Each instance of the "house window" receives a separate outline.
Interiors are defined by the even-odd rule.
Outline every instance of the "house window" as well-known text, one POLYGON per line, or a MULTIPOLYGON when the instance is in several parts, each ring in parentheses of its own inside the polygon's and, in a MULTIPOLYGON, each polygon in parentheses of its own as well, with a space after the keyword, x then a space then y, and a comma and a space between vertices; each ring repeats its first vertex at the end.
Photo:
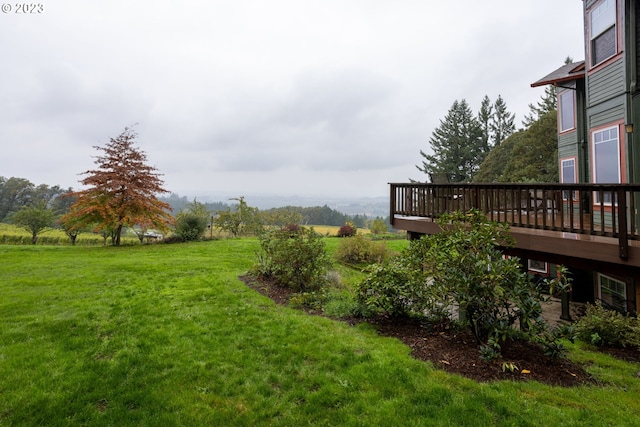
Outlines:
POLYGON ((560 132, 564 132, 575 128, 575 98, 573 89, 559 93, 560 128, 560 132))
MULTIPOLYGON (((593 183, 620 183, 620 151, 619 128, 617 126, 593 132, 592 137, 593 167, 593 183)), ((604 195, 604 203, 611 203, 611 194, 609 193, 604 195)), ((596 194, 596 203, 599 203, 599 199, 596 194)))
POLYGON ((547 262, 540 261, 534 260, 528 260, 528 270, 535 273, 548 274, 549 272, 549 266, 547 262))
POLYGON ((562 160, 561 165, 562 163, 561 172, 562 174, 561 179, 561 183, 568 183, 572 184, 576 182, 575 158, 566 159, 562 160))
MULTIPOLYGON (((576 162, 575 158, 570 158, 566 159, 561 159, 561 167, 560 171, 561 175, 561 183, 573 184, 576 183, 576 162)), ((564 189, 563 194, 563 199, 568 200, 570 195, 570 191, 564 189)), ((575 201, 575 194, 573 198, 575 201)))
POLYGON ((604 0, 590 12, 590 37, 591 65, 594 66, 613 56, 617 53, 616 7, 616 0, 604 0))
POLYGON ((626 302, 627 294, 625 282, 603 274, 598 274, 598 291, 599 297, 604 307, 614 309, 618 311, 625 312, 627 311, 627 306, 626 302))

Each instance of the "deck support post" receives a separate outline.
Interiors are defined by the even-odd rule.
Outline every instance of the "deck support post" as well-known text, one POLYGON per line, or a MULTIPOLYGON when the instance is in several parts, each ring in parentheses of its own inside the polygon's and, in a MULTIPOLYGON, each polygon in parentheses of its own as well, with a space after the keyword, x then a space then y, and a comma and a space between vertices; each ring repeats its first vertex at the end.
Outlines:
POLYGON ((566 292, 562 294, 561 299, 561 314, 560 319, 563 320, 568 321, 572 321, 570 313, 570 297, 568 292, 566 292))

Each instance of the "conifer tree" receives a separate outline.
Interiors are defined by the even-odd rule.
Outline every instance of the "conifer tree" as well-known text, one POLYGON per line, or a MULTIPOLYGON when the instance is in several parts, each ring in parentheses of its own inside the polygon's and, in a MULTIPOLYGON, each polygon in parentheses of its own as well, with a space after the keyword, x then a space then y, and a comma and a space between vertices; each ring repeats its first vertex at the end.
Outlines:
POLYGON ((494 110, 491 119, 490 128, 492 140, 492 146, 494 147, 498 146, 508 137, 515 132, 515 126, 514 122, 515 118, 515 114, 508 112, 506 103, 500 95, 499 95, 494 104, 494 110))
POLYGON ((446 175, 451 182, 469 182, 478 168, 484 157, 482 130, 481 126, 469 107, 468 103, 464 100, 454 102, 444 119, 440 120, 440 126, 434 130, 429 141, 433 154, 428 154, 421 150, 420 153, 424 159, 421 166, 416 165, 417 169, 427 174, 441 173, 446 175))
POLYGON ((488 96, 486 94, 482 101, 480 109, 478 113, 478 121, 481 127, 482 133, 482 146, 484 152, 489 152, 491 148, 490 143, 491 132, 490 127, 493 115, 493 106, 488 96))
POLYGON ((556 87, 552 85, 548 85, 545 89, 545 91, 536 105, 532 104, 529 104, 530 112, 525 118, 522 123, 525 128, 528 128, 549 112, 557 110, 557 94, 556 87))

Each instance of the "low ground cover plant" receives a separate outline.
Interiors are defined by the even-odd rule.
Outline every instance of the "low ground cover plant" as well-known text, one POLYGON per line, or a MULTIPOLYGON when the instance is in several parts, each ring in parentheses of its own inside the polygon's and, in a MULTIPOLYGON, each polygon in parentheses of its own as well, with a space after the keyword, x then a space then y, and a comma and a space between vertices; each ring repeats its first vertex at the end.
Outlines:
POLYGON ((640 322, 637 317, 622 314, 613 310, 608 310, 603 307, 599 301, 594 304, 587 304, 585 316, 579 319, 575 327, 577 337, 581 340, 598 346, 625 347, 634 347, 640 349, 640 322))

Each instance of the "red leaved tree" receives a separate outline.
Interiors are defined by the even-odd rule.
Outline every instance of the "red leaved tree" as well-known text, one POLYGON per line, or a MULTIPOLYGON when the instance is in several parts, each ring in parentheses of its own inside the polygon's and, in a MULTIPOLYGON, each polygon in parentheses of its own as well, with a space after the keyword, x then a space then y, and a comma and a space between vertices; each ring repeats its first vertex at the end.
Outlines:
POLYGON ((64 219, 71 220, 78 226, 95 225, 95 231, 111 234, 114 245, 119 246, 123 227, 139 226, 144 229, 154 228, 165 233, 174 220, 170 213, 171 207, 157 198, 158 194, 167 193, 157 169, 146 164, 146 154, 135 147, 136 132, 127 127, 116 139, 112 138, 105 147, 93 146, 104 154, 96 157, 95 163, 98 168, 81 173, 87 177, 80 181, 87 189, 72 193, 77 199, 64 219))

